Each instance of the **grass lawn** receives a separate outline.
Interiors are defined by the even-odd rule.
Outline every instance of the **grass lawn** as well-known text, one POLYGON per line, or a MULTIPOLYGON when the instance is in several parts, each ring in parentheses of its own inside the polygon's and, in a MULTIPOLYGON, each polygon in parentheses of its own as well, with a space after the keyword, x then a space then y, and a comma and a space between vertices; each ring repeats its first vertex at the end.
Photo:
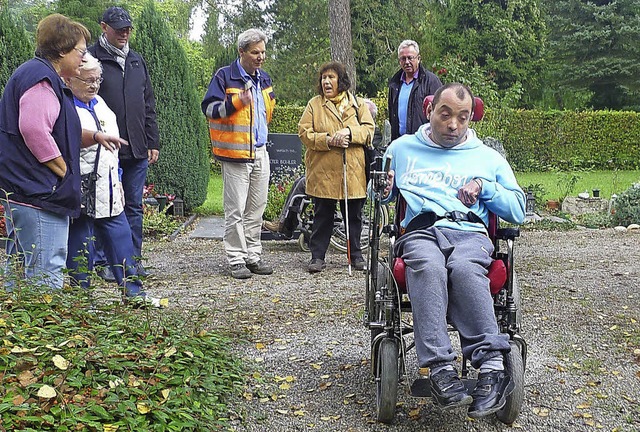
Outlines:
MULTIPOLYGON (((600 189, 600 196, 609 199, 613 193, 619 193, 625 190, 634 183, 640 182, 640 170, 630 171, 585 171, 563 172, 543 172, 515 173, 521 187, 526 188, 532 185, 541 193, 543 205, 548 199, 557 199, 564 195, 576 195, 581 192, 587 191, 591 194, 593 189, 600 189)), ((222 193, 222 179, 220 174, 212 173, 209 180, 207 198, 204 204, 194 210, 195 213, 202 215, 223 214, 222 193)))
POLYGON ((541 192, 543 205, 548 199, 558 199, 564 196, 577 194, 586 191, 591 195, 593 189, 599 189, 601 197, 609 199, 613 193, 618 194, 629 188, 634 183, 640 182, 640 170, 628 171, 617 170, 619 171, 583 171, 561 172, 545 172, 515 173, 521 187, 526 189, 532 185, 541 192))
POLYGON ((221 215, 224 213, 223 208, 223 197, 222 192, 223 188, 222 177, 220 173, 211 173, 209 180, 206 200, 202 205, 193 210, 194 212, 200 215, 213 215, 211 214, 221 215))

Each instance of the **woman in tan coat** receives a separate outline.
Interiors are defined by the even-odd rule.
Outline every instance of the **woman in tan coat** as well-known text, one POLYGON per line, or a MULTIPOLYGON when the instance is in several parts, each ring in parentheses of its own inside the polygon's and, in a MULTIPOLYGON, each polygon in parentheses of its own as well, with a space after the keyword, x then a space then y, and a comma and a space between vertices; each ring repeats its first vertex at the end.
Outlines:
POLYGON ((336 202, 339 201, 342 214, 345 220, 344 160, 346 160, 348 219, 350 243, 350 259, 356 270, 364 270, 365 264, 359 242, 362 225, 362 211, 366 198, 365 160, 364 155, 365 147, 371 146, 375 125, 368 108, 362 98, 357 98, 349 92, 350 80, 343 65, 337 62, 328 62, 320 68, 318 82, 318 95, 309 101, 299 123, 299 135, 306 148, 305 158, 306 174, 306 192, 313 198, 314 208, 314 220, 309 244, 312 256, 308 266, 308 272, 315 273, 322 271, 325 267, 324 259, 332 234, 336 202))

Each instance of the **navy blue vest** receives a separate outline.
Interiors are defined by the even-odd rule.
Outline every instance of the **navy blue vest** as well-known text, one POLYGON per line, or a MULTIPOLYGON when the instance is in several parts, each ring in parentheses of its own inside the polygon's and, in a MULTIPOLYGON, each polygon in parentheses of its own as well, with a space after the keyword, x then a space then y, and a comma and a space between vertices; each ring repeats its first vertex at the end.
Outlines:
POLYGON ((0 101, 0 197, 35 206, 54 213, 78 218, 80 211, 80 175, 79 158, 82 130, 79 118, 74 106, 72 93, 64 84, 52 65, 46 59, 34 58, 18 67, 7 83, 0 101), (62 180, 48 168, 37 160, 26 145, 20 133, 18 121, 19 100, 26 91, 42 80, 47 80, 51 85, 60 102, 61 107, 59 116, 54 125, 52 135, 67 166, 67 173, 62 180))

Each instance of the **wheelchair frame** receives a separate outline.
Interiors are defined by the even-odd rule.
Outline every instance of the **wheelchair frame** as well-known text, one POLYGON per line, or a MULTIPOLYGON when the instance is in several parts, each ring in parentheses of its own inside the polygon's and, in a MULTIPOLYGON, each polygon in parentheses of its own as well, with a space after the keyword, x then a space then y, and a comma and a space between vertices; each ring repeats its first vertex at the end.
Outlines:
MULTIPOLYGON (((292 238, 297 235, 298 243, 301 250, 305 252, 309 252, 309 242, 311 234, 313 222, 313 210, 311 197, 305 194, 296 194, 291 198, 291 202, 299 203, 288 208, 288 212, 295 211, 297 219, 297 225, 292 234, 292 238)), ((333 232, 331 237, 330 244, 333 248, 340 252, 347 253, 345 226, 339 209, 335 211, 333 232)), ((363 250, 367 248, 370 243, 369 234, 371 230, 370 224, 370 220, 363 216, 363 227, 361 239, 361 246, 363 250)), ((383 205, 381 218, 378 226, 381 227, 388 224, 389 216, 388 206, 383 205)), ((273 233, 269 232, 262 235, 264 239, 274 238, 278 239, 287 237, 280 233, 273 233)))
MULTIPOLYGON (((406 381, 406 354, 415 346, 414 342, 408 343, 406 339, 413 331, 412 324, 402 318, 402 313, 411 313, 411 305, 407 294, 402 292, 393 274, 394 257, 393 252, 394 243, 399 234, 399 218, 397 214, 395 223, 385 224, 382 230, 370 230, 366 282, 365 308, 363 317, 364 325, 371 330, 371 367, 376 385, 376 405, 378 422, 389 423, 394 419, 399 385, 406 381), (387 234, 389 241, 387 254, 381 253, 380 243, 383 234, 387 234)), ((504 424, 512 424, 519 415, 524 397, 524 375, 527 353, 527 344, 520 334, 522 313, 520 289, 513 266, 515 238, 519 236, 519 228, 498 228, 498 218, 492 214, 493 223, 489 226, 489 235, 495 246, 494 259, 503 261, 507 270, 507 281, 493 297, 495 313, 499 331, 509 335, 511 352, 505 355, 505 369, 515 383, 515 390, 508 396, 506 405, 494 415, 504 424), (502 250, 501 243, 505 246, 502 250)), ((371 172, 373 197, 369 211, 374 222, 369 226, 377 226, 382 216, 382 194, 386 185, 386 171, 375 171, 371 172)), ((419 397, 430 397, 428 379, 419 377, 411 387, 412 395, 419 397)), ((466 386, 471 389, 475 386, 475 380, 469 378, 469 359, 463 356, 461 375, 466 386)), ((450 325, 449 332, 456 331, 450 325)))

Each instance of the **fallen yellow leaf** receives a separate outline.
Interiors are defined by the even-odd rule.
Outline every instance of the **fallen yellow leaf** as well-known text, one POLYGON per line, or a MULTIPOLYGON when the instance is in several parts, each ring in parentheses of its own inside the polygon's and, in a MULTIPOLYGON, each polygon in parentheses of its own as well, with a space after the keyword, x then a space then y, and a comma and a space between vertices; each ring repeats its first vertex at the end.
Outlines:
POLYGON ((38 390, 37 395, 38 397, 48 399, 54 398, 57 394, 55 389, 54 388, 50 386, 45 384, 38 390))
POLYGON ((55 355, 52 359, 53 362, 56 367, 62 370, 67 370, 69 366, 69 361, 60 355, 55 355))
POLYGON ((142 402, 138 402, 136 406, 139 413, 144 414, 146 414, 150 412, 151 411, 150 407, 146 404, 142 402))
POLYGON ((176 354, 177 350, 174 346, 172 346, 165 350, 164 355, 166 357, 170 357, 175 354, 176 354))

